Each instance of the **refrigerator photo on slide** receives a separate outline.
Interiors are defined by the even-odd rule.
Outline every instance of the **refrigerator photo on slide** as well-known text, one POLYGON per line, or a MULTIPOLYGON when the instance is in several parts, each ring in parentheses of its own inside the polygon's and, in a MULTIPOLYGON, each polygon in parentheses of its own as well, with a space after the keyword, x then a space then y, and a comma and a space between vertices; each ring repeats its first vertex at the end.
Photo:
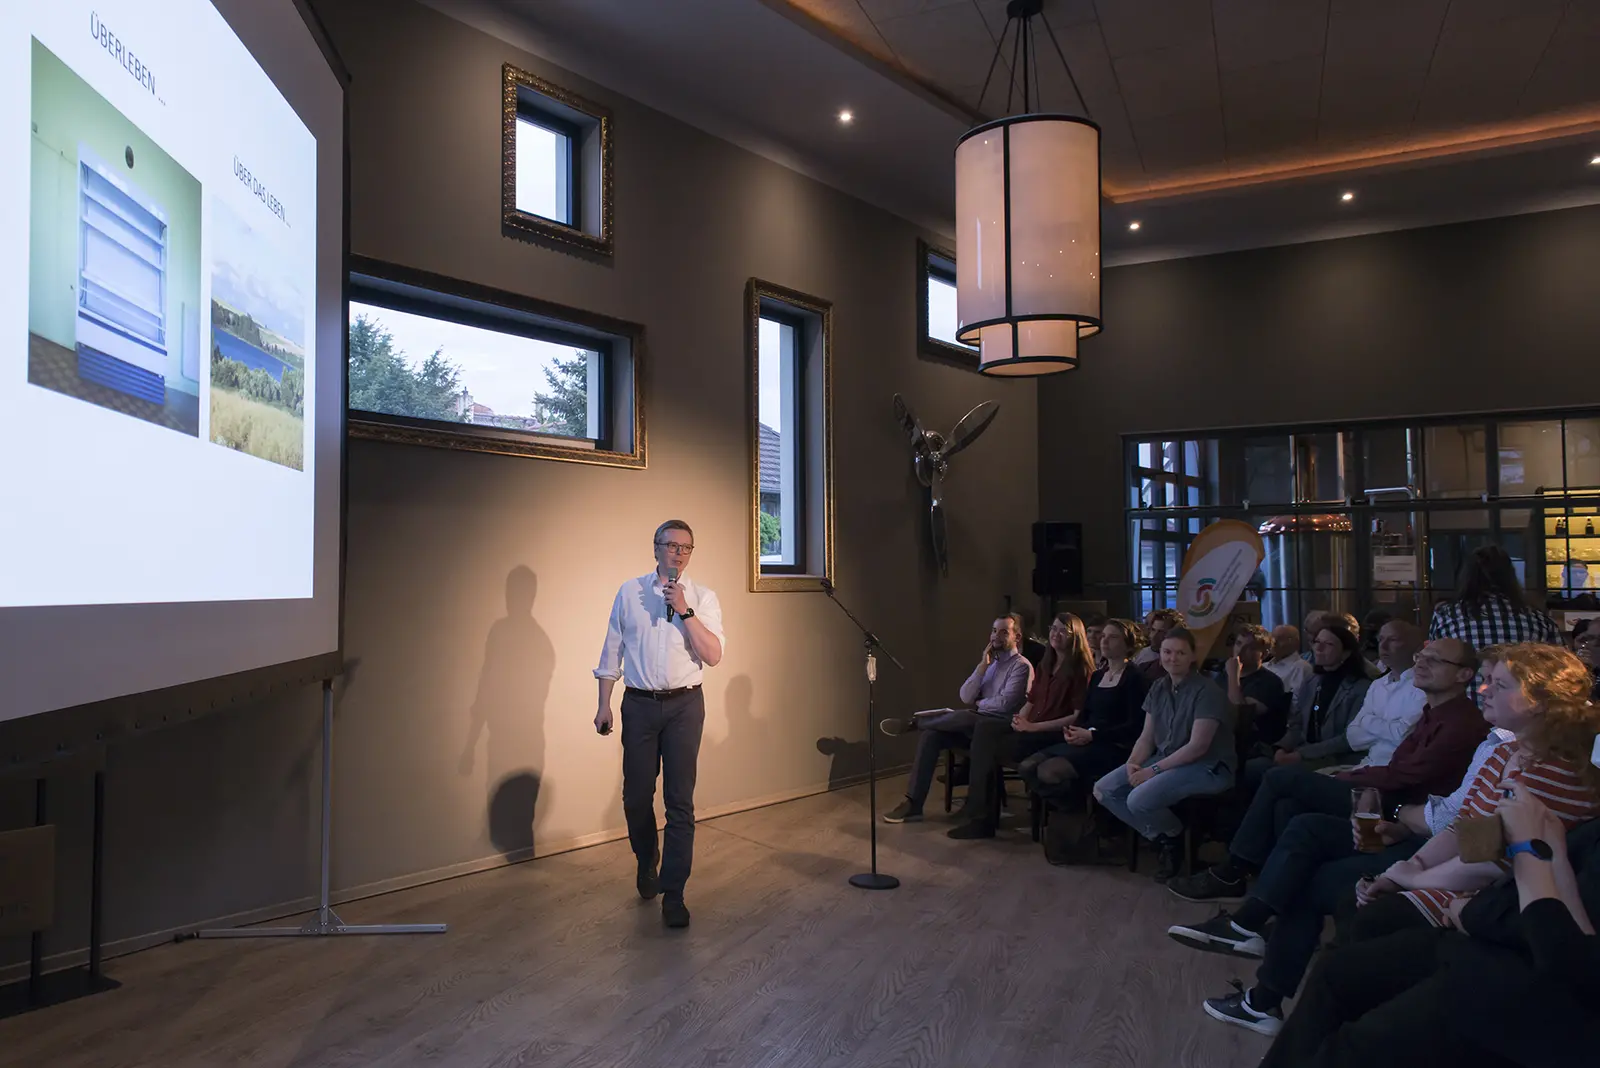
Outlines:
POLYGON ((28 381, 35 386, 190 436, 199 436, 201 379, 201 182, 140 128, 36 39, 32 40, 32 128, 29 191, 28 381))
POLYGON ((167 326, 165 311, 168 230, 165 213, 132 184, 109 171, 85 144, 79 151, 79 275, 77 323, 78 376, 162 406, 166 404, 167 326))

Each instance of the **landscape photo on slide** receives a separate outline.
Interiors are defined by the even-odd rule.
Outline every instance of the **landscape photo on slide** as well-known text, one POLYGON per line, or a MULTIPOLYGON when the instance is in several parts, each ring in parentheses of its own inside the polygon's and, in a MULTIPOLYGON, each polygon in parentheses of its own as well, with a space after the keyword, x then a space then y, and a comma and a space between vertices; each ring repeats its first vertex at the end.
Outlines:
POLYGON ((306 304, 301 282, 287 264, 279 243, 263 228, 282 224, 273 216, 256 226, 236 214, 220 197, 211 203, 212 294, 211 311, 210 439, 217 444, 297 470, 304 470, 306 377, 306 304))
POLYGON ((191 436, 199 435, 201 186, 199 181, 35 38, 31 58, 31 144, 27 379, 32 385, 191 436))

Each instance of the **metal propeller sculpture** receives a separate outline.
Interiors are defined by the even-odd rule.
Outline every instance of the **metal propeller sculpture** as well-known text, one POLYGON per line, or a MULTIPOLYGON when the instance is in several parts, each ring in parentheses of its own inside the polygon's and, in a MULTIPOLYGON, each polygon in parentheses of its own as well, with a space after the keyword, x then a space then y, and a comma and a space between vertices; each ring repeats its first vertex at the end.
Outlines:
POLYGON ((987 400, 973 408, 960 419, 948 435, 925 430, 915 414, 900 395, 894 396, 894 407, 896 419, 909 436, 913 451, 913 467, 919 482, 929 490, 929 508, 931 535, 935 557, 942 575, 948 575, 948 554, 943 501, 943 482, 948 475, 949 459, 973 443, 997 416, 999 409, 997 402, 987 400))

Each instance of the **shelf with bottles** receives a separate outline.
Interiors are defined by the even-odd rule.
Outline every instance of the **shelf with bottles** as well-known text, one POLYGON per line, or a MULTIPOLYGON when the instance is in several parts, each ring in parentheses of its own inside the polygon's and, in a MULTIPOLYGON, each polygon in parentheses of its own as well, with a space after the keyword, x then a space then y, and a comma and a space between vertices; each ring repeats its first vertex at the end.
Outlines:
POLYGON ((1544 510, 1542 520, 1544 539, 1545 583, 1547 591, 1558 596, 1570 598, 1600 590, 1600 507, 1585 505, 1552 507, 1544 510))

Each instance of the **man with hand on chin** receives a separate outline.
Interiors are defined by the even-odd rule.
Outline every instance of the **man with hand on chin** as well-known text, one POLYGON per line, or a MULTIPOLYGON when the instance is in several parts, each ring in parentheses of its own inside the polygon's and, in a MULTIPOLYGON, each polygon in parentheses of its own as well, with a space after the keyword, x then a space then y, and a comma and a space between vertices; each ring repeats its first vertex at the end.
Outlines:
POLYGON ((945 749, 969 746, 976 726, 987 718, 1005 726, 1026 703, 1033 666, 1019 652, 1024 630, 1020 616, 1013 613, 995 618, 981 658, 959 692, 962 707, 945 709, 916 717, 882 719, 878 727, 893 737, 915 730, 919 736, 905 799, 881 818, 887 823, 903 823, 921 820, 939 756, 945 749))
POLYGON ((623 583, 614 600, 598 668, 598 709, 593 723, 601 735, 612 732, 611 698, 617 679, 622 678, 623 804, 630 842, 638 864, 636 886, 641 899, 649 900, 661 893, 663 921, 670 927, 687 927, 691 919, 682 894, 691 869, 694 832, 693 794, 705 714, 701 687, 704 667, 714 667, 723 659, 724 641, 720 605, 715 593, 683 576, 694 548, 692 529, 682 520, 668 520, 654 534, 655 571, 623 583), (662 776, 666 818, 663 849, 658 850, 654 797, 658 769, 662 776))

